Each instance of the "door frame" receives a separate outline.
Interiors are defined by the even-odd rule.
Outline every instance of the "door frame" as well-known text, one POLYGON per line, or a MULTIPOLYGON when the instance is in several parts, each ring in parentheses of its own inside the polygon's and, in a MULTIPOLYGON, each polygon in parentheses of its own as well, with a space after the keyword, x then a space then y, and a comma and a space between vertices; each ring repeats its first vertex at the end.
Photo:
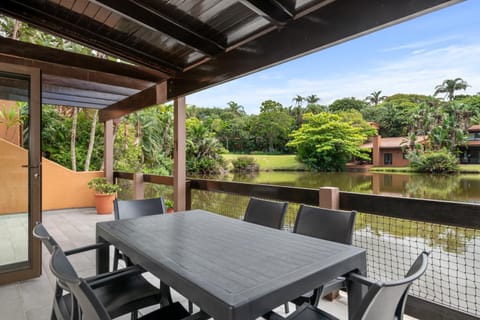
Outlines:
POLYGON ((3 284, 41 276, 41 243, 39 239, 34 238, 32 232, 36 222, 41 220, 42 177, 41 162, 41 69, 18 65, 0 63, 0 71, 3 72, 22 75, 29 76, 30 80, 29 109, 29 135, 28 170, 28 256, 28 263, 12 270, 0 270, 0 284, 3 284))

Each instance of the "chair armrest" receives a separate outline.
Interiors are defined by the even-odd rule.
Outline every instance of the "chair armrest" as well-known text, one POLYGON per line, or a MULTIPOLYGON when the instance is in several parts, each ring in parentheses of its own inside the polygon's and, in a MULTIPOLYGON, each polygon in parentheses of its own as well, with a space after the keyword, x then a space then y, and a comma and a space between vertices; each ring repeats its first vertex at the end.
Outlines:
POLYGON ((88 283, 92 289, 98 288, 103 286, 114 280, 118 280, 125 277, 130 277, 136 275, 141 274, 145 272, 145 270, 139 266, 131 266, 126 268, 107 273, 103 273, 96 276, 85 279, 88 283))
POLYGON ((69 250, 64 251, 64 252, 66 256, 79 253, 88 251, 92 250, 96 250, 104 248, 109 246, 111 244, 105 243, 97 243, 95 244, 89 245, 76 248, 69 250))
POLYGON ((350 273, 347 277, 348 280, 355 281, 365 285, 369 286, 375 283, 377 283, 368 278, 355 273, 350 273))

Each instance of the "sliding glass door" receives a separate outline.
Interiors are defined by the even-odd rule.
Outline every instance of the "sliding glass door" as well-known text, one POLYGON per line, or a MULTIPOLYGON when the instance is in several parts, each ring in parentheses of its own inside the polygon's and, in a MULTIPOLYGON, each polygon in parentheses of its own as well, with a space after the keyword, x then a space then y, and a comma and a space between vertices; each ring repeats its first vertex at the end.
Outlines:
POLYGON ((41 162, 40 129, 41 108, 40 99, 41 82, 39 69, 0 63, 0 231, 0 284, 31 278, 40 275, 41 267, 40 243, 32 237, 32 231, 35 221, 40 221, 41 203, 41 162))

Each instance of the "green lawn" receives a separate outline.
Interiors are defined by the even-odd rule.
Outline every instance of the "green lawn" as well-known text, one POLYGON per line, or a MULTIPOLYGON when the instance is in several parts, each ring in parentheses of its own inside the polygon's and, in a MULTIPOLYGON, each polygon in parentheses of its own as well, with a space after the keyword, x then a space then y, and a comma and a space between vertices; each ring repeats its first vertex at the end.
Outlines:
POLYGON ((255 155, 233 154, 225 154, 221 156, 223 156, 228 162, 241 156, 246 156, 255 158, 257 162, 260 166, 260 171, 283 170, 305 170, 305 166, 300 162, 296 160, 295 155, 255 155))

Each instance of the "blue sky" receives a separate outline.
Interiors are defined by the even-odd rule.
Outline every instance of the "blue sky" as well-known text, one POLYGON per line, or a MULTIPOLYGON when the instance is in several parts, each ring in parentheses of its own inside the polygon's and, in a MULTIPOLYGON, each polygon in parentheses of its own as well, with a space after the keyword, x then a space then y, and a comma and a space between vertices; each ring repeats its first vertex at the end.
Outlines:
POLYGON ((383 95, 391 95, 397 93, 433 94, 434 87, 446 79, 463 78, 471 85, 465 93, 474 94, 480 91, 480 0, 468 0, 463 2, 332 47, 318 52, 194 94, 187 97, 187 103, 203 107, 226 107, 229 101, 234 101, 243 106, 247 113, 258 113, 261 102, 268 99, 279 101, 285 106, 293 105, 292 100, 297 94, 304 96, 315 94, 320 98, 320 104, 329 104, 338 98, 351 97, 363 99, 374 91, 381 90, 383 95))

